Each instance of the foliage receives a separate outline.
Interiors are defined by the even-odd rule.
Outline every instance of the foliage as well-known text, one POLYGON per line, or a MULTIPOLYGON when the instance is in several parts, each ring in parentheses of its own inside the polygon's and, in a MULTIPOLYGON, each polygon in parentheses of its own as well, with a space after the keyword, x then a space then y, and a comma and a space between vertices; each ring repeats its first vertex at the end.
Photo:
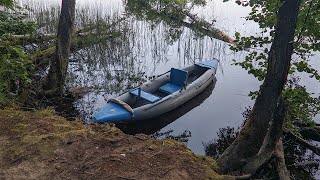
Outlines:
POLYGON ((1 54, 0 59, 0 104, 4 99, 4 95, 9 93, 10 92, 18 90, 19 88, 22 84, 20 83, 30 83, 30 79, 28 75, 28 71, 32 67, 32 63, 27 59, 25 55, 20 48, 16 47, 7 46, 7 47, 0 46, 0 50, 1 54))
POLYGON ((12 0, 1 0, 0 2, 0 6, 6 7, 9 8, 13 8, 14 6, 14 1, 12 0))
POLYGON ((0 22, 1 20, 0 29, 0 35, 1 39, 7 38, 14 34, 19 35, 28 33, 28 34, 33 32, 34 30, 34 23, 30 21, 27 21, 25 16, 21 14, 15 14, 18 12, 6 12, 0 11, 0 22))
POLYGON ((238 133, 239 129, 237 130, 236 131, 234 127, 229 127, 229 126, 225 128, 220 128, 218 132, 217 133, 218 138, 208 142, 203 142, 203 144, 205 152, 206 155, 215 158, 213 159, 218 159, 219 157, 234 140, 235 140, 238 133))
POLYGON ((287 98, 286 99, 288 107, 288 123, 289 127, 293 128, 293 123, 292 125, 293 120, 298 120, 303 122, 304 124, 313 126, 315 123, 312 119, 319 113, 320 109, 320 98, 311 96, 314 94, 307 92, 307 90, 305 86, 303 86, 299 85, 300 78, 296 77, 289 80, 286 87, 283 92, 283 96, 287 98))
MULTIPOLYGON (((295 77, 302 72, 309 74, 309 77, 320 81, 320 76, 317 70, 308 64, 313 52, 320 50, 320 17, 318 10, 320 6, 320 2, 317 0, 305 0, 302 4, 299 14, 295 35, 295 39, 293 43, 294 47, 294 53, 289 74, 290 72, 289 80, 283 92, 283 96, 287 99, 289 108, 289 114, 288 119, 289 121, 298 119, 303 121, 304 123, 309 124, 313 121, 312 119, 320 110, 320 100, 315 94, 309 93, 305 87, 299 85, 299 78, 295 77)), ((280 0, 263 1, 257 0, 251 0, 247 1, 237 1, 238 5, 250 6, 252 11, 246 18, 249 21, 253 21, 259 24, 261 32, 249 37, 242 36, 237 32, 235 35, 235 44, 230 47, 235 52, 246 50, 248 54, 243 61, 238 61, 234 60, 234 64, 240 66, 248 71, 248 73, 254 75, 260 81, 264 80, 267 70, 267 60, 270 46, 272 41, 273 41, 278 10, 281 5, 280 0)), ((254 100, 259 92, 251 92, 250 94, 254 100)))
MULTIPOLYGON (((2 104, 8 99, 8 95, 12 95, 16 96, 24 85, 30 83, 29 71, 31 70, 33 66, 31 62, 27 57, 24 52, 23 47, 17 46, 4 45, 0 45, 0 104, 2 104)), ((2 6, 6 6, 0 12, 0 39, 3 41, 10 41, 15 37, 11 35, 16 35, 31 34, 34 30, 34 24, 31 22, 26 20, 26 17, 21 14, 22 9, 14 5, 13 1, 2 1, 0 4, 2 6)))
POLYGON ((206 6, 206 0, 130 0, 126 0, 126 11, 130 15, 134 15, 139 19, 143 19, 152 22, 154 26, 164 22, 165 24, 170 26, 170 31, 166 32, 169 33, 166 35, 169 42, 173 42, 180 38, 183 31, 183 27, 187 26, 192 29, 194 33, 198 36, 208 35, 209 34, 215 38, 218 34, 216 29, 212 28, 212 24, 207 22, 201 18, 189 12, 196 6, 206 6))

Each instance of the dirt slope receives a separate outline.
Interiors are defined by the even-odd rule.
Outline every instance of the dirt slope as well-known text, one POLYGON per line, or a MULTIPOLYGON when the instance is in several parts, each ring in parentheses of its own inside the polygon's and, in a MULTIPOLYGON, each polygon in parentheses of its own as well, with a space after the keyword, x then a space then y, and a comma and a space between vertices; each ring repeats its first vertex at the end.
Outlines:
POLYGON ((145 135, 127 135, 111 125, 84 125, 80 121, 70 122, 61 117, 53 115, 49 110, 37 112, 25 112, 13 110, 0 110, 0 179, 113 179, 117 180, 172 179, 176 180, 197 179, 226 179, 213 171, 217 168, 214 160, 203 156, 195 155, 182 144, 172 140, 155 140, 145 135))

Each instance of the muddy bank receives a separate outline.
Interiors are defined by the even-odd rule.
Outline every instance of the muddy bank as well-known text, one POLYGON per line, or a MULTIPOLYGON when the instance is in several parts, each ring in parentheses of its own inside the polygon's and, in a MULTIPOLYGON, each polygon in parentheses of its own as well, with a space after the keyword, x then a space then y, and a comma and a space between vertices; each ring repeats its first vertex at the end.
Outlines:
POLYGON ((173 140, 157 140, 153 139, 148 136, 140 134, 134 136, 125 134, 115 127, 111 125, 84 125, 81 121, 67 122, 63 117, 57 116, 50 110, 46 110, 35 112, 25 112, 14 110, 0 110, 0 179, 54 179, 131 179, 224 179, 227 177, 219 176, 215 171, 217 168, 215 161, 207 157, 196 155, 194 154, 182 144, 173 140))

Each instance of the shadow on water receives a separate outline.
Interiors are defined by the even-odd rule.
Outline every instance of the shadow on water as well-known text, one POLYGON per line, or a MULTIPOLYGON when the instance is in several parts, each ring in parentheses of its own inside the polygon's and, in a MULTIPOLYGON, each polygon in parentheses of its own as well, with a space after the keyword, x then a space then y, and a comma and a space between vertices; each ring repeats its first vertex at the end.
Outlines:
POLYGON ((135 134, 142 133, 146 134, 151 135, 159 131, 166 126, 187 113, 200 105, 212 94, 216 81, 212 83, 209 86, 199 94, 184 104, 171 111, 164 114, 156 118, 147 120, 139 121, 135 121, 127 123, 122 123, 116 124, 116 126, 126 133, 131 134, 135 134))

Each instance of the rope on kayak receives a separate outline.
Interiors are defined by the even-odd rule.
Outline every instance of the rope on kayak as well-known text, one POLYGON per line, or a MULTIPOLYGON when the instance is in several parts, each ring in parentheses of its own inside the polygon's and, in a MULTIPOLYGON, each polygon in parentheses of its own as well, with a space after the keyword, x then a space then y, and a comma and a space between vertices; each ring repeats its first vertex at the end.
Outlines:
POLYGON ((108 102, 112 102, 122 106, 122 107, 131 113, 131 117, 133 121, 134 119, 134 112, 132 108, 126 103, 118 99, 114 98, 110 98, 109 97, 108 102))

